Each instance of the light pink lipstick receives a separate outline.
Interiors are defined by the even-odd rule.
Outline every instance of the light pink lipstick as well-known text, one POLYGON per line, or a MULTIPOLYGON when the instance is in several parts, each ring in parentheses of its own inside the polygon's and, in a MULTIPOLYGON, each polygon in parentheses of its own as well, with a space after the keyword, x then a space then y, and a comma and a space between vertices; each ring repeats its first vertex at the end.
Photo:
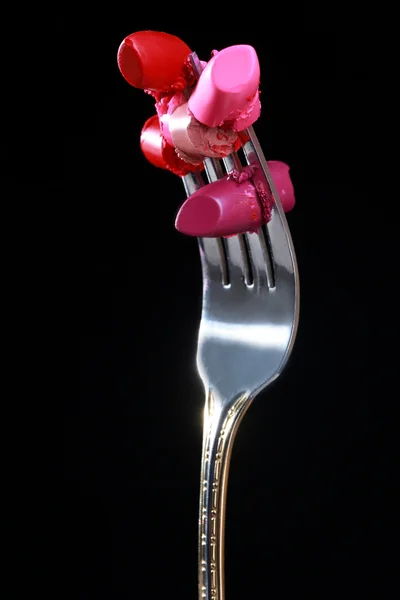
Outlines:
POLYGON ((240 146, 240 142, 238 134, 230 128, 223 128, 219 127, 211 128, 202 124, 193 117, 188 110, 187 103, 178 107, 173 113, 169 122, 169 128, 173 144, 176 147, 178 156, 187 162, 195 164, 201 163, 205 157, 219 158, 226 157, 240 146))
POLYGON ((191 112, 198 121, 209 127, 218 127, 224 122, 232 122, 233 129, 237 131, 243 130, 255 122, 260 115, 260 103, 258 95, 258 89, 260 77, 260 68, 256 50, 250 45, 236 45, 224 49, 220 52, 215 53, 202 72, 198 82, 189 100, 189 108, 191 112))

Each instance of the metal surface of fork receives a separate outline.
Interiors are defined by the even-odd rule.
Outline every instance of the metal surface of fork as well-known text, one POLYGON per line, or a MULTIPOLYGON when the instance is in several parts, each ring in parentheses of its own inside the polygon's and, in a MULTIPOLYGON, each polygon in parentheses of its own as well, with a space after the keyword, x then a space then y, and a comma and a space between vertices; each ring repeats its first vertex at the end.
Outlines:
MULTIPOLYGON (((253 129, 248 128, 249 141, 243 147, 247 163, 260 165, 275 199, 270 222, 257 233, 238 235, 225 239, 199 239, 199 244, 203 277, 203 301, 197 353, 197 366, 206 391, 200 489, 199 535, 199 600, 225 600, 224 567, 224 541, 226 496, 230 456, 235 435, 242 418, 256 395, 278 377, 284 368, 292 349, 297 330, 299 311, 299 284, 295 254, 286 218, 265 159, 253 129)), ((205 171, 210 182, 223 176, 222 164, 217 160, 205 159, 205 171)), ((184 185, 188 196, 205 183, 199 173, 185 176, 184 185)), ((227 172, 241 165, 235 153, 222 161, 227 172)))

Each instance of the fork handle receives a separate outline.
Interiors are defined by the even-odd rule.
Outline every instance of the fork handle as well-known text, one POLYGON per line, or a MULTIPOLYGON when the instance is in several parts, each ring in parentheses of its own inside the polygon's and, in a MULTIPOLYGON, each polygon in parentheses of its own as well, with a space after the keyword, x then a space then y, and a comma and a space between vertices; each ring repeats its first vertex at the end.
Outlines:
POLYGON ((250 404, 249 399, 249 394, 243 394, 231 403, 221 403, 215 399, 213 394, 210 390, 207 396, 204 414, 204 425, 200 487, 199 526, 199 600, 225 600, 224 563, 225 522, 227 488, 230 460, 233 443, 239 425, 250 404))

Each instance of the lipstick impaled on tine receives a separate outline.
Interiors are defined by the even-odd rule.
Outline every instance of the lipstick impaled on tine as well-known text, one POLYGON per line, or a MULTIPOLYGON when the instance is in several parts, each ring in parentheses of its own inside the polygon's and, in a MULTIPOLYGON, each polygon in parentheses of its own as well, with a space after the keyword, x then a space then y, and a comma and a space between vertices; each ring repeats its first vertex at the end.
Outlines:
MULTIPOLYGON (((167 33, 151 31, 140 31, 125 37, 118 51, 118 66, 123 76, 130 85, 143 90, 154 98, 156 114, 147 120, 141 132, 140 145, 144 155, 152 165, 169 171, 181 177, 204 170, 204 161, 210 159, 224 159, 233 155, 243 145, 247 130, 260 116, 261 106, 259 96, 260 66, 255 48, 248 45, 237 45, 213 52, 209 61, 201 61, 181 39, 167 33)), ((186 199, 178 212, 175 223, 177 230, 187 235, 203 237, 229 236, 239 233, 256 231, 271 218, 273 197, 262 172, 246 166, 241 177, 229 172, 224 178, 204 186, 186 199)), ((268 165, 284 211, 290 211, 296 203, 288 165, 279 161, 269 161, 268 165)))

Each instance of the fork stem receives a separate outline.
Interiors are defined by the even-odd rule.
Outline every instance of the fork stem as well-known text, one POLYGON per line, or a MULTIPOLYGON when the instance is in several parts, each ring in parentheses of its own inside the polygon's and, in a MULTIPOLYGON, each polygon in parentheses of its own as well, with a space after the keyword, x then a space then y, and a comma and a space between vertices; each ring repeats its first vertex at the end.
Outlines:
POLYGON ((225 521, 228 475, 232 448, 235 436, 239 425, 250 404, 248 394, 243 394, 231 403, 223 403, 215 399, 210 390, 206 402, 204 414, 204 426, 200 489, 199 530, 199 600, 225 600, 224 565, 225 521))

